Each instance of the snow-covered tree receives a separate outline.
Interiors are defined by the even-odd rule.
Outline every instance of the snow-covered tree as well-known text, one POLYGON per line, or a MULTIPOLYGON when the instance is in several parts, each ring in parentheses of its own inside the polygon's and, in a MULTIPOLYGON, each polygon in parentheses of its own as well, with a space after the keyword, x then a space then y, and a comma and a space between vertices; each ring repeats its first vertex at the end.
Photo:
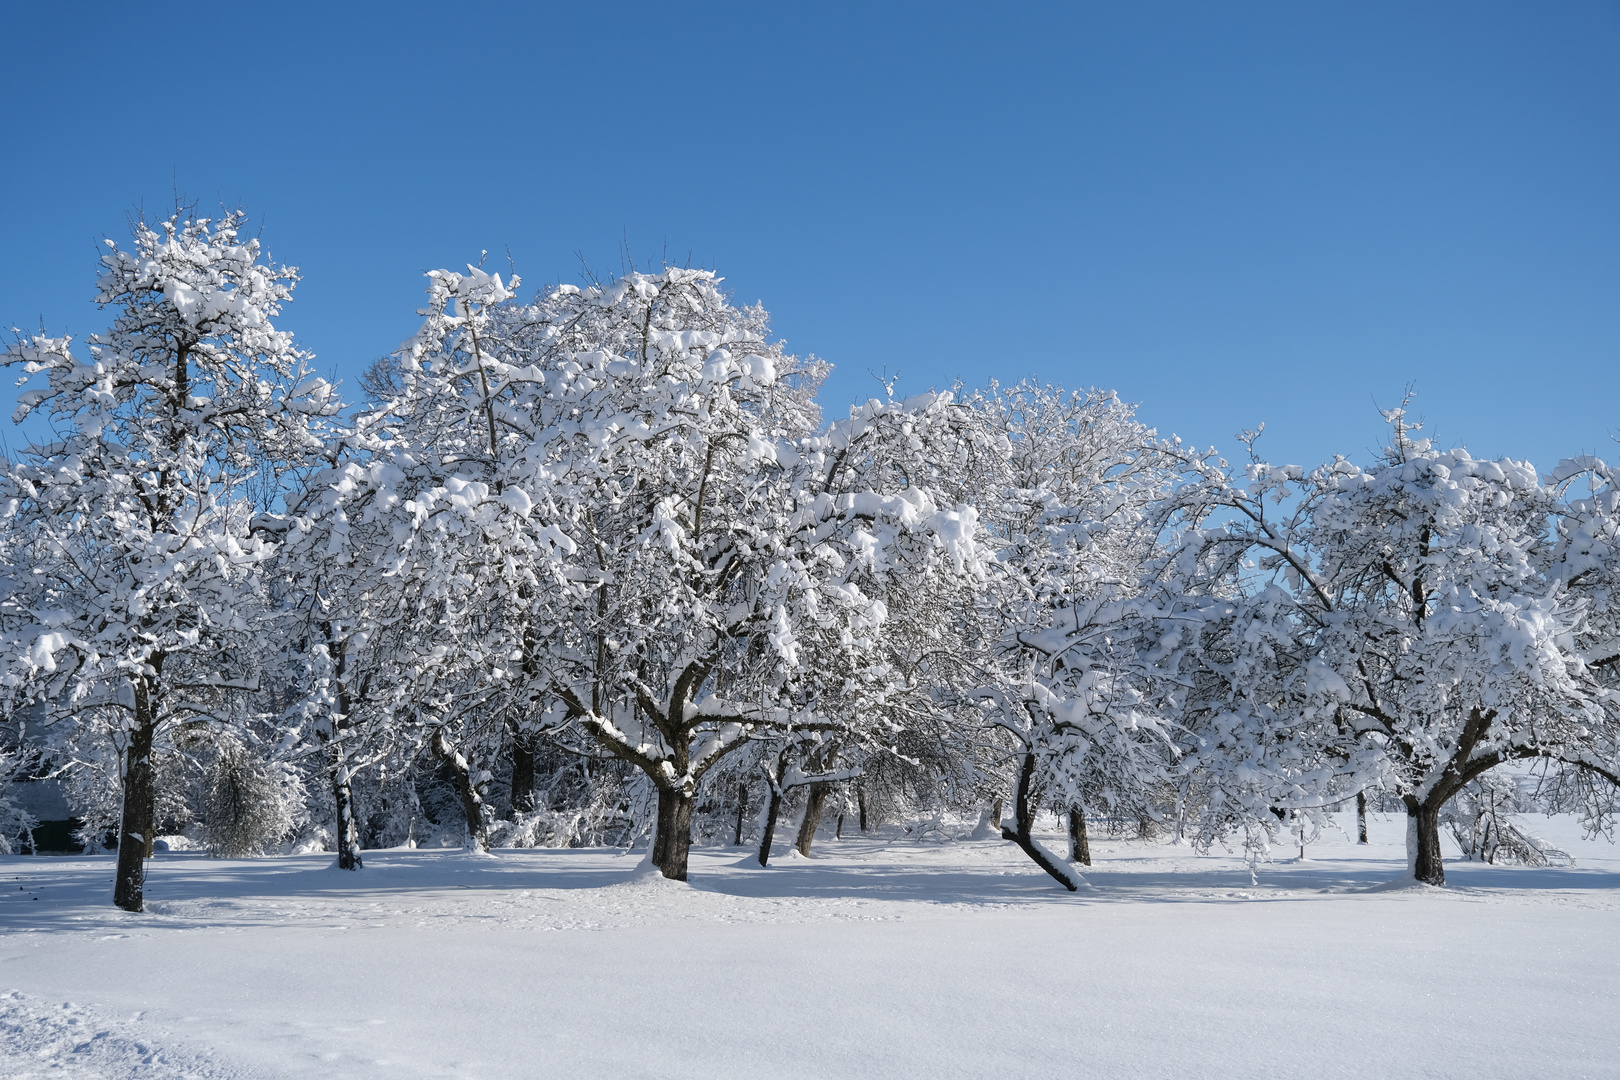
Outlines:
POLYGON ((1181 470, 1181 455, 1162 445, 1115 395, 1096 391, 1083 394, 1026 384, 1010 388, 992 387, 973 402, 1006 448, 1004 469, 986 477, 979 500, 997 546, 997 573, 980 601, 981 620, 996 627, 984 665, 987 680, 977 693, 993 705, 988 715, 1007 740, 1012 796, 1014 824, 1001 830, 1065 887, 1077 888, 1078 875, 1032 838, 1033 817, 1042 804, 1077 821, 1082 837, 1085 805, 1114 812, 1142 805, 1169 780, 1177 758, 1173 695, 1156 692, 1160 649, 1151 584, 1142 579, 1162 546, 1163 525, 1152 512, 1181 470))
POLYGON ((1410 871, 1419 882, 1443 884, 1439 813, 1470 781, 1507 762, 1537 759, 1614 777, 1619 771, 1615 700, 1594 677, 1587 649, 1595 603, 1580 594, 1579 578, 1609 571, 1600 546, 1564 526, 1593 505, 1567 502, 1525 462, 1476 460, 1464 451, 1434 449, 1397 409, 1387 412, 1393 438, 1377 462, 1365 470, 1341 457, 1311 472, 1251 460, 1242 481, 1215 467, 1181 494, 1227 516, 1190 531, 1175 564, 1205 578, 1202 620, 1182 637, 1197 690, 1187 704, 1202 740, 1197 756, 1252 813, 1259 805, 1309 811, 1333 805, 1372 784, 1395 793, 1407 809, 1410 871))
POLYGON ((882 702, 907 684, 880 644, 899 583, 922 592, 978 569, 972 511, 940 496, 927 478, 951 467, 956 453, 930 460, 925 448, 953 437, 957 417, 948 395, 912 402, 874 401, 822 432, 812 394, 824 368, 792 357, 768 338, 765 312, 731 307, 710 272, 670 269, 655 275, 633 274, 606 288, 560 288, 532 304, 504 306, 479 343, 495 428, 509 427, 529 441, 524 464, 549 480, 550 514, 574 546, 569 573, 586 596, 583 604, 566 590, 537 590, 529 599, 529 644, 517 650, 532 703, 559 703, 563 725, 644 772, 660 800, 652 860, 670 877, 685 878, 694 798, 705 774, 751 739, 798 730, 876 731, 885 723, 882 702))
POLYGON ((22 394, 15 419, 44 410, 58 434, 25 450, 2 471, 8 578, 0 607, 6 685, 13 701, 40 700, 72 721, 95 724, 121 755, 122 808, 115 904, 141 911, 145 855, 155 837, 153 743, 172 724, 229 724, 255 683, 259 650, 252 638, 261 609, 261 565, 272 549, 251 533, 245 489, 270 463, 296 461, 320 443, 309 424, 333 411, 328 384, 308 371, 307 356, 271 324, 298 278, 294 270, 262 262, 259 241, 239 236, 244 214, 230 211, 215 223, 181 212, 154 227, 137 222, 130 251, 107 240, 96 300, 117 313, 111 327, 76 353, 69 338, 20 338, 3 356, 32 386, 22 394))

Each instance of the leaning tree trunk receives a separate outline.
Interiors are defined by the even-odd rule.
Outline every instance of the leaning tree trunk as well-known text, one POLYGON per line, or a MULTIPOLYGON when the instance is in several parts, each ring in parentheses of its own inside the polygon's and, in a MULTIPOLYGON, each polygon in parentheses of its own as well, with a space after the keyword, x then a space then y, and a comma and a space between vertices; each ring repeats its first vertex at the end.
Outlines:
POLYGON ((1407 844, 1409 872, 1418 882, 1441 887, 1445 882, 1440 842, 1439 811, 1445 800, 1434 793, 1421 803, 1411 795, 1404 796, 1408 814, 1407 831, 1407 844))
POLYGON ((126 752, 114 898, 115 906, 130 912, 144 911, 144 858, 155 827, 155 773, 152 756, 155 727, 150 709, 150 698, 143 680, 135 683, 136 725, 126 752))
POLYGON ((809 856, 815 834, 819 828, 830 786, 827 782, 816 782, 809 785, 808 793, 804 814, 801 820, 796 840, 796 848, 802 856, 809 856))
POLYGON ((1015 828, 1002 827, 1002 837, 1015 843, 1040 867, 1072 893, 1078 890, 1081 879, 1055 859, 1033 838, 1032 832, 1036 810, 1031 804, 1031 790, 1034 778, 1035 756, 1033 752, 1025 751, 1015 793, 1015 828))
POLYGON ((1068 813, 1068 832, 1070 844, 1069 859, 1087 866, 1092 864, 1083 808, 1074 806, 1068 813))
POLYGON ((696 798, 677 788, 658 787, 657 821, 652 861, 667 879, 686 881, 691 840, 691 818, 696 798))
POLYGON ((768 789, 766 811, 758 852, 758 862, 762 867, 767 866, 774 838, 774 833, 779 817, 783 796, 782 790, 778 784, 772 783, 768 789))
POLYGON ((1365 845, 1369 843, 1368 832, 1366 798, 1364 792, 1358 792, 1356 798, 1356 816, 1358 832, 1358 845, 1365 845))
POLYGON ((784 794, 782 783, 786 775, 788 748, 783 748, 778 755, 775 772, 771 772, 768 767, 761 763, 767 782, 767 799, 758 852, 758 862, 763 867, 767 866, 774 840, 774 832, 778 821, 784 794))
POLYGON ((474 781, 467 759, 451 745, 444 730, 440 728, 435 734, 433 744, 435 752, 449 768, 453 777, 453 784, 462 807, 468 833, 468 849, 487 852, 488 844, 483 800, 474 781))

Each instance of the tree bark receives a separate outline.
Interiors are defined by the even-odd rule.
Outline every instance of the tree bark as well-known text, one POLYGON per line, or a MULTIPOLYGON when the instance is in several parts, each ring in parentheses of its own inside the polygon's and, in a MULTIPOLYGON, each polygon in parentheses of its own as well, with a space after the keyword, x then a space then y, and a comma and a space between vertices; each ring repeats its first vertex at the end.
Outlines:
POLYGON ((330 753, 330 780, 334 797, 337 852, 337 867, 343 870, 357 870, 362 868, 360 832, 352 791, 352 772, 347 765, 347 751, 342 735, 351 727, 353 704, 346 678, 348 639, 336 640, 330 623, 322 623, 322 630, 325 637, 329 657, 335 648, 334 673, 336 688, 336 711, 329 717, 330 731, 322 737, 328 741, 330 753))
POLYGON ((802 856, 809 856, 815 834, 821 822, 830 785, 825 782, 810 783, 804 814, 801 820, 796 841, 796 848, 802 856))
POLYGON ((331 780, 335 807, 335 822, 337 834, 337 867, 343 870, 359 870, 362 866, 360 832, 352 791, 350 771, 346 767, 341 743, 333 743, 332 748, 331 780))
POLYGON ((511 815, 514 819, 520 815, 532 812, 536 809, 535 792, 535 756, 532 744, 522 735, 514 731, 511 743, 512 767, 511 772, 510 797, 511 815))
POLYGON ((1092 863, 1088 836, 1085 823, 1083 808, 1074 806, 1068 813, 1068 830, 1070 845, 1069 859, 1087 866, 1092 863))
POLYGON ((1445 880, 1441 851, 1438 813, 1445 800, 1432 795, 1422 804, 1410 795, 1405 797, 1408 815, 1407 840, 1409 871, 1417 881, 1434 886, 1444 886, 1445 880))
POLYGON ((487 852, 488 846, 483 800, 473 780, 471 770, 466 758, 451 745, 444 730, 440 728, 435 734, 433 744, 435 751, 442 761, 449 767, 464 815, 468 834, 468 849, 487 852))
POLYGON ((1358 845, 1364 845, 1369 843, 1368 834, 1366 798, 1364 792, 1358 792, 1356 798, 1356 813, 1358 832, 1358 845))
POLYGON ((747 801, 747 787, 745 783, 739 782, 738 786, 737 807, 734 840, 734 846, 741 846, 747 801))
POLYGON ((857 787, 857 803, 859 818, 859 829, 864 835, 868 830, 868 814, 866 797, 863 787, 857 787))
POLYGON ((152 760, 152 749, 155 731, 148 691, 143 679, 135 682, 136 724, 126 754, 114 898, 115 906, 136 913, 144 911, 144 862, 146 849, 155 828, 155 772, 152 760))
POLYGON ((762 867, 767 866, 774 838, 774 831, 778 821, 782 800, 782 795, 779 785, 773 784, 769 788, 766 816, 759 845, 758 856, 759 863, 762 867))
POLYGON ((658 787, 658 815, 652 861, 667 879, 686 881, 691 837, 691 817, 696 799, 679 789, 658 787))

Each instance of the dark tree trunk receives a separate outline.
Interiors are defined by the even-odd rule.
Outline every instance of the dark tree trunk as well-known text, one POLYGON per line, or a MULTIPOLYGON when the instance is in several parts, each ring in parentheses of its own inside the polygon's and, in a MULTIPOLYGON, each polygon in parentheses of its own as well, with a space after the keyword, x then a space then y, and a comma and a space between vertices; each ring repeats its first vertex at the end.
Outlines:
POLYGON ((337 867, 344 870, 357 870, 362 868, 360 830, 351 787, 351 775, 343 759, 342 744, 332 744, 331 780, 336 814, 337 867))
POLYGON ((514 732, 511 742, 512 767, 511 772, 511 814, 513 818, 536 810, 535 791, 535 755, 532 743, 521 734, 514 732))
POLYGON ((808 857, 810 853, 815 834, 820 825, 830 785, 825 782, 810 783, 804 814, 801 820, 796 841, 796 847, 801 855, 808 857))
POLYGON ((759 864, 763 867, 767 866, 774 838, 774 831, 778 821, 782 800, 782 793, 778 785, 772 784, 768 792, 767 811, 759 846, 758 855, 759 864))
POLYGON ((1445 880, 1440 843, 1439 812, 1445 800, 1432 794, 1426 802, 1420 803, 1411 796, 1405 796, 1408 815, 1408 852, 1409 868, 1416 881, 1435 886, 1444 886, 1445 880))
POLYGON ((1356 814, 1358 833, 1357 843, 1363 845, 1368 844, 1367 808, 1365 794, 1358 791, 1356 798, 1356 814))
POLYGON ((691 820, 695 799, 678 789, 668 789, 660 787, 658 791, 658 814, 652 861, 660 870, 665 878, 681 881, 687 880, 688 863, 691 838, 691 820))
POLYGON ((123 799, 115 883, 114 902, 117 907, 130 912, 144 911, 144 859, 155 828, 155 772, 152 760, 152 749, 155 730, 147 688, 142 680, 135 683, 136 723, 126 754, 123 782, 123 799))
POLYGON ((867 803, 864 788, 857 786, 857 805, 859 817, 859 829, 864 835, 868 830, 868 816, 867 803))
POLYGON ((326 639, 329 656, 335 649, 336 711, 329 719, 331 731, 322 737, 329 740, 330 762, 330 779, 334 800, 338 868, 344 870, 362 869, 360 829, 352 792, 353 771, 347 765, 347 749, 342 737, 352 724, 353 703, 346 679, 348 639, 334 640, 331 623, 322 623, 322 629, 326 639))
POLYGON ((741 846, 742 842, 744 822, 747 802, 747 787, 745 783, 739 782, 738 787, 737 805, 734 840, 734 846, 741 846))
POLYGON ((1068 832, 1070 844, 1069 859, 1090 867, 1092 861, 1084 816, 1083 807, 1073 807, 1068 814, 1068 832))
POLYGON ((835 839, 842 839, 842 829, 845 817, 845 814, 840 813, 837 818, 835 830, 835 839))
POLYGON ((1015 843, 1039 866, 1069 891, 1077 891, 1079 883, 1075 875, 1049 857, 1032 836, 1035 809, 1031 804, 1031 790, 1034 778, 1035 753, 1025 751, 1015 794, 1015 829, 1002 827, 1002 837, 1015 843))
POLYGON ((468 833, 468 846, 479 851, 487 851, 488 847, 483 800, 474 783, 470 767, 465 757, 451 745, 445 732, 442 728, 435 733, 433 745, 436 753, 452 773, 454 787, 462 807, 468 833))

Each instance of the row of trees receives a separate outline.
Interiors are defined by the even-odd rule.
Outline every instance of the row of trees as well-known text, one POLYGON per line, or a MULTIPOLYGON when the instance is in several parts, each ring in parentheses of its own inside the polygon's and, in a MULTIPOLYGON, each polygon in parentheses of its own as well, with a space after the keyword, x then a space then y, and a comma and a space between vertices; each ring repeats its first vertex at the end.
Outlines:
POLYGON ((141 909, 144 860, 160 827, 204 801, 215 846, 236 851, 318 825, 348 870, 362 866, 361 848, 425 814, 456 817, 467 844, 591 842, 651 826, 651 859, 667 877, 685 879, 694 826, 710 835, 757 790, 765 861, 783 800, 804 791, 803 848, 830 800, 901 811, 1012 804, 1002 832, 1070 890, 1080 877, 1032 835, 1037 811, 1070 812, 1081 848, 1085 810, 1161 823, 1205 845, 1240 835, 1252 846, 1370 792, 1406 807, 1413 875, 1440 884, 1440 811, 1497 765, 1532 761, 1554 794, 1605 823, 1620 769, 1613 663, 1620 658, 1616 482, 1602 460, 1566 460, 1553 473, 1433 447, 1394 409, 1389 448, 1365 469, 1341 458, 1311 471, 1263 463, 1251 434, 1239 464, 1156 437, 1114 395, 1034 386, 877 398, 824 423, 814 398, 828 365, 788 354, 758 307, 733 307, 710 272, 676 268, 519 299, 515 276, 433 271, 418 333, 360 380, 365 400, 348 406, 274 322, 298 275, 266 261, 234 212, 212 222, 182 212, 104 254, 96 300, 116 317, 80 350, 68 337, 20 336, 4 355, 25 383, 16 418, 42 412, 55 431, 0 467, 0 661, 13 742, 32 767, 63 774, 91 828, 117 822, 116 904, 141 909))

